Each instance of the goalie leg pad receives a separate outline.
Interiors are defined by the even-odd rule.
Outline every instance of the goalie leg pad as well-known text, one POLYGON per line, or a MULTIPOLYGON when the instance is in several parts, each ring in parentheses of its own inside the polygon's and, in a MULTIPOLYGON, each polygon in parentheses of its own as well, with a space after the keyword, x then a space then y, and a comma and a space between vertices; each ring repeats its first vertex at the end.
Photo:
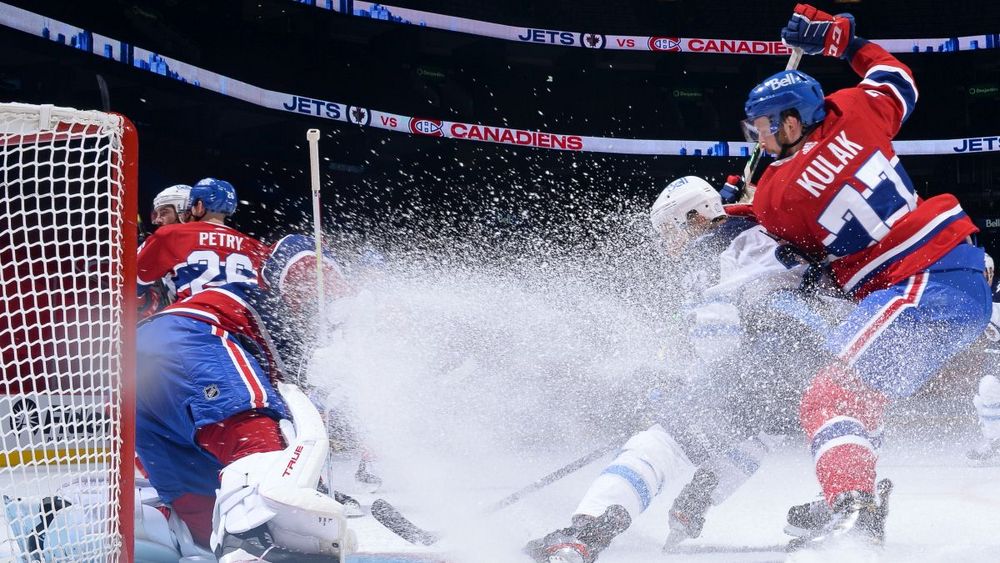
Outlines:
POLYGON ((297 387, 282 384, 280 390, 294 418, 294 435, 287 436, 289 447, 280 451, 251 454, 232 463, 223 469, 213 517, 212 547, 219 550, 226 534, 244 534, 266 524, 276 546, 305 553, 343 556, 354 549, 353 534, 348 533, 343 506, 332 498, 319 492, 317 487, 328 452, 328 442, 321 418, 315 407, 297 387))
POLYGON ((677 478, 694 467, 677 443, 663 427, 657 424, 633 436, 624 444, 619 454, 597 479, 593 482, 574 513, 600 517, 609 506, 617 504, 623 506, 633 518, 646 509, 654 496, 658 495, 666 479, 677 478))

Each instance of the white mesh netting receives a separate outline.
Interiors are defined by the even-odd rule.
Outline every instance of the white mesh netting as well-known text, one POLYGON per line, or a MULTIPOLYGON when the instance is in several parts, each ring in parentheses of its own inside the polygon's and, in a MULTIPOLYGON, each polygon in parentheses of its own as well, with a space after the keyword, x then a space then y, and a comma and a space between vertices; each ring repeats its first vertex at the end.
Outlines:
POLYGON ((0 181, 4 191, 0 206, 0 329, 3 377, 0 381, 0 479, 6 529, 1 529, 0 560, 118 561, 123 534, 118 521, 119 483, 122 461, 121 394, 123 331, 124 283, 123 221, 125 191, 123 165, 130 156, 123 154, 124 119, 119 116, 99 112, 17 104, 0 104, 0 181))

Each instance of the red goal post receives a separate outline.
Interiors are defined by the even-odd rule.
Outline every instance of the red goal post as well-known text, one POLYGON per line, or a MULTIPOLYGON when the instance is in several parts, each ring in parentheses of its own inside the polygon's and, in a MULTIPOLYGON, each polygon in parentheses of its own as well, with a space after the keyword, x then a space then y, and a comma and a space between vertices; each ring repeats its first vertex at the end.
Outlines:
POLYGON ((0 105, 0 272, 0 434, 0 516, 7 530, 0 529, 0 560, 46 560, 57 541, 75 546, 55 559, 79 561, 132 561, 133 550, 134 473, 135 267, 137 236, 137 138, 133 123, 119 114, 12 103, 0 105), (58 497, 73 507, 57 515, 60 504, 44 500, 58 497), (44 534, 30 533, 41 523, 48 526, 44 534))

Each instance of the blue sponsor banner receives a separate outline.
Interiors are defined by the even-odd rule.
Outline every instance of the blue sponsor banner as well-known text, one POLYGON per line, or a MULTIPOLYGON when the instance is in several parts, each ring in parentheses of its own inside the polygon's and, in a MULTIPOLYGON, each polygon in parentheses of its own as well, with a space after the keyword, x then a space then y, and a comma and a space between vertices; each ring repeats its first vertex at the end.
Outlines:
MULTIPOLYGON (((524 130, 515 128, 456 122, 418 116, 406 116, 355 105, 269 90, 232 78, 84 29, 0 2, 0 25, 14 29, 147 72, 270 109, 408 134, 556 150, 639 155, 671 155, 701 157, 747 157, 751 148, 748 143, 719 140, 667 140, 612 138, 524 130)), ((896 141, 892 144, 898 154, 957 154, 1000 151, 1000 136, 936 140, 896 141)), ((580 39, 596 48, 609 38, 586 34, 580 39)), ((331 6, 351 6, 351 2, 322 2, 331 6)), ((369 3, 353 2, 355 8, 369 3)))

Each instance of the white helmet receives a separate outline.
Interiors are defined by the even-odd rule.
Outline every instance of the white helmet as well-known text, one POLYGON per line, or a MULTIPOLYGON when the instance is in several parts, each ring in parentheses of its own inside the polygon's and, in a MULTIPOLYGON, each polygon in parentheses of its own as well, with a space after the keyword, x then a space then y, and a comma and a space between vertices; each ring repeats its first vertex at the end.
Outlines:
POLYGON ((985 273, 987 280, 988 284, 992 285, 995 269, 994 260, 988 253, 984 253, 985 259, 985 273))
POLYGON ((653 227, 660 233, 665 225, 670 225, 679 229, 685 227, 693 211, 710 221, 726 216, 720 194, 707 182, 703 179, 695 176, 686 176, 673 181, 660 193, 650 210, 650 217, 653 227))
POLYGON ((173 205, 178 216, 190 210, 190 195, 191 187, 187 185, 179 184, 166 188, 156 195, 153 201, 153 209, 154 211, 160 207, 166 205, 173 205))

